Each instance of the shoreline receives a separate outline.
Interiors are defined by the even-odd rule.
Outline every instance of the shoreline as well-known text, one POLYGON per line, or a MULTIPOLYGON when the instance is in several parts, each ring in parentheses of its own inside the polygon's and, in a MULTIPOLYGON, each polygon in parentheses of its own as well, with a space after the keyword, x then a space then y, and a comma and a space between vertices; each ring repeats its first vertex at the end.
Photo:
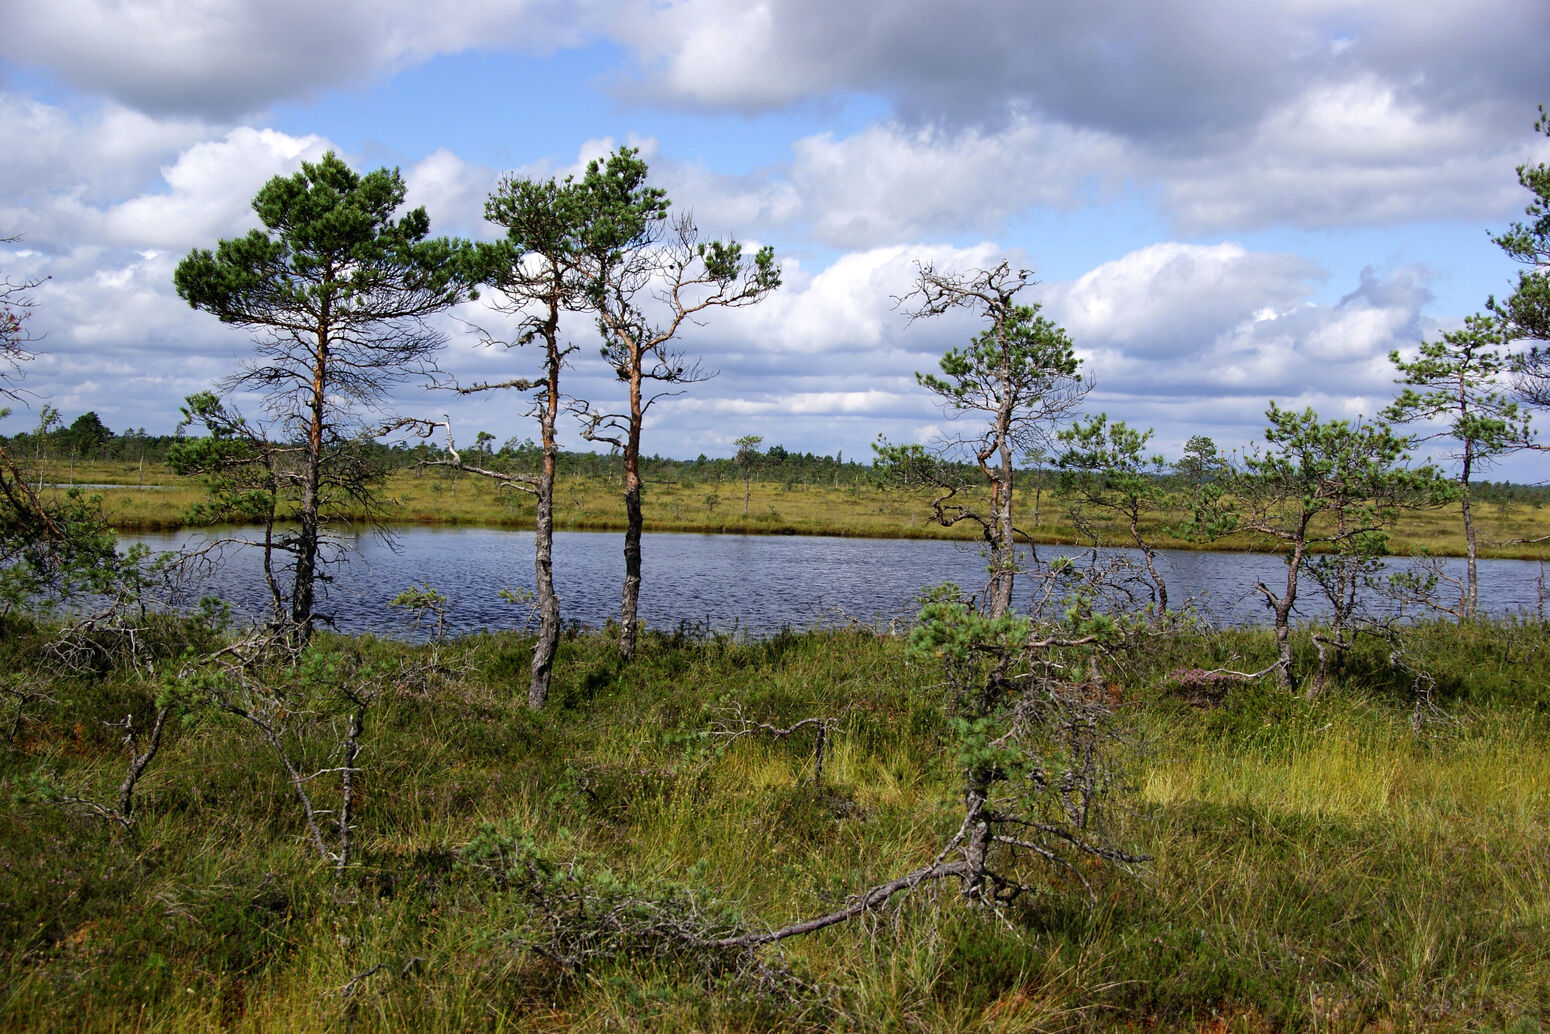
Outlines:
MULTIPOLYGON (((724 524, 659 523, 648 520, 642 530, 649 534, 663 534, 864 539, 884 541, 979 541, 977 536, 931 527, 886 528, 802 527, 793 525, 751 526, 724 524)), ((1204 542, 1160 538, 1153 547, 1160 552, 1227 553, 1278 555, 1290 550, 1272 548, 1276 543, 1247 541, 1244 536, 1231 536, 1204 542)), ((392 519, 380 523, 385 530, 427 528, 480 528, 531 533, 535 529, 531 520, 465 518, 455 517, 441 518, 392 519)), ((228 525, 201 525, 177 519, 108 520, 109 528, 121 534, 171 533, 228 525)), ((1476 553, 1480 560, 1550 561, 1550 543, 1528 543, 1520 545, 1482 545, 1476 553)), ((1017 545, 1054 546, 1070 548, 1137 549, 1132 541, 1106 538, 1085 542, 1057 534, 1019 535, 1017 545)), ((623 533, 627 528, 624 520, 592 519, 554 523, 555 532, 623 533)), ((1464 558, 1464 550, 1412 548, 1401 537, 1383 557, 1404 559, 1419 557, 1464 558)), ((1309 555, 1328 555, 1332 550, 1310 547, 1309 555)), ((352 523, 342 519, 333 525, 352 523)))

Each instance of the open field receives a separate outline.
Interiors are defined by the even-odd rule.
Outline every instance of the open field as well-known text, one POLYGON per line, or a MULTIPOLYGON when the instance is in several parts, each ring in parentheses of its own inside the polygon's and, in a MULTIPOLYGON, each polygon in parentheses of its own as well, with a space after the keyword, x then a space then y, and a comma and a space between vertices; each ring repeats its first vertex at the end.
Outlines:
MULTIPOLYGON (((974 538, 976 532, 967 523, 946 530, 928 521, 928 499, 860 480, 846 485, 754 482, 745 517, 742 482, 727 480, 695 483, 648 482, 643 496, 647 531, 838 535, 893 538, 974 538)), ((532 527, 532 499, 474 476, 432 469, 396 472, 383 493, 391 523, 532 527)), ((47 468, 44 481, 113 484, 135 487, 101 490, 104 510, 114 527, 143 530, 181 526, 186 510, 202 498, 200 487, 157 466, 79 463, 47 468)), ((1522 504, 1476 506, 1482 556, 1524 559, 1550 559, 1550 509, 1522 504)), ((556 496, 556 528, 574 530, 614 530, 624 528, 623 506, 616 484, 595 478, 573 477, 560 480, 556 496)), ((1390 543, 1394 554, 1462 555, 1465 546, 1456 507, 1405 516, 1390 543)), ((1018 525, 1040 543, 1088 544, 1072 525, 1063 502, 1051 491, 1038 494, 1023 492, 1018 498, 1018 525)), ((1209 545, 1216 549, 1255 549, 1265 545, 1247 536, 1231 536, 1209 545)), ((1101 545, 1129 545, 1124 528, 1100 525, 1101 545)), ((1201 548, 1160 530, 1155 541, 1164 548, 1201 548)), ((1180 514, 1158 515, 1154 527, 1176 521, 1180 514)))
MULTIPOLYGON (((208 712, 175 722, 140 786, 133 836, 60 796, 112 801, 125 769, 117 722, 130 713, 144 732, 165 672, 185 645, 209 650, 211 634, 169 620, 144 630, 157 658, 133 668, 99 655, 91 671, 62 672, 46 648, 50 633, 9 617, 0 638, 10 736, 0 754, 0 1028, 12 1030, 463 1031, 1541 1031, 1550 1013, 1550 630, 1532 625, 1425 626, 1414 633, 1413 656, 1437 681, 1417 727, 1410 688, 1374 644, 1320 703, 1302 704, 1261 683, 1238 686, 1214 709, 1189 706, 1170 673, 1184 667, 1262 667, 1274 650, 1268 632, 1191 633, 1106 662, 1129 741, 1127 802, 1114 833, 1154 859, 1132 876, 1098 864, 1086 871, 1094 896, 1054 871, 1000 918, 976 913, 947 884, 914 893, 893 909, 761 952, 772 980, 609 950, 574 972, 549 959, 524 865, 551 864, 552 887, 690 903, 704 916, 761 927, 829 910, 859 889, 927 862, 957 825, 959 784, 937 671, 906 663, 900 639, 859 631, 784 635, 764 643, 648 637, 635 664, 622 667, 600 635, 564 640, 550 708, 534 715, 521 706, 531 641, 513 635, 481 636, 437 647, 322 637, 312 669, 393 672, 365 721, 356 828, 358 862, 339 875, 318 860, 274 754, 240 721, 208 712), (733 714, 783 725, 818 715, 837 722, 816 788, 810 736, 719 743, 707 732, 733 714)), ((323 710, 295 719, 295 748, 332 742, 335 718, 323 710)), ((593 930, 587 916, 566 913, 558 927, 593 930)))

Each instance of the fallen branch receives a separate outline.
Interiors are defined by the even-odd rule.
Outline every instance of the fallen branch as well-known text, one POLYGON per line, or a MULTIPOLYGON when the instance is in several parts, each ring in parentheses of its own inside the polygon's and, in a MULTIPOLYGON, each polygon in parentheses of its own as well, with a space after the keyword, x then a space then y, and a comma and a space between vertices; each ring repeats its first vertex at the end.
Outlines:
POLYGON ((709 735, 723 739, 725 746, 744 736, 767 735, 777 739, 791 736, 805 728, 811 727, 815 728, 814 765, 813 785, 818 788, 821 784, 823 762, 827 741, 838 726, 838 718, 814 717, 801 720, 786 728, 780 728, 771 723, 755 722, 738 715, 736 727, 730 728, 725 726, 712 729, 709 735))
POLYGON ((773 943, 814 932, 850 920, 868 911, 882 906, 896 894, 913 889, 923 883, 954 877, 966 877, 971 873, 968 863, 960 862, 938 863, 871 888, 850 900, 847 905, 831 913, 771 931, 715 940, 698 942, 698 946, 714 948, 751 947, 773 943))

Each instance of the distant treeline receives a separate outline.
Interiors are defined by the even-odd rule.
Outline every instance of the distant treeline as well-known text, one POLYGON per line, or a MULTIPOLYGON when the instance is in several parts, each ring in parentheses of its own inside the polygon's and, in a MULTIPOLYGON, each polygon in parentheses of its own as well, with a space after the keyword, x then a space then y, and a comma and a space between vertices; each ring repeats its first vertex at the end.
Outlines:
MULTIPOLYGON (((872 478, 872 464, 843 459, 843 454, 826 455, 792 451, 776 444, 758 455, 753 474, 755 480, 800 485, 851 485, 872 478)), ((735 458, 712 458, 702 454, 692 460, 679 460, 654 455, 641 457, 641 475, 645 482, 697 483, 741 480, 744 469, 735 458)), ((530 439, 511 439, 499 448, 470 446, 462 449, 462 459, 495 469, 519 472, 537 471, 541 455, 540 447, 530 439)), ((618 456, 605 452, 560 451, 556 461, 559 476, 581 476, 604 480, 620 478, 621 466, 618 456)), ((391 450, 394 465, 407 466, 442 458, 442 452, 426 442, 410 446, 396 446, 391 450)))
MULTIPOLYGON (((15 459, 162 463, 171 445, 185 439, 184 434, 151 435, 142 427, 115 433, 93 412, 86 412, 67 425, 57 421, 41 434, 36 430, 0 437, 0 444, 15 459)), ((841 451, 831 455, 794 451, 777 444, 759 453, 752 478, 796 487, 856 485, 870 480, 872 461, 845 460, 841 451)), ((735 457, 712 458, 703 454, 689 461, 652 455, 641 458, 642 477, 646 481, 693 483, 741 480, 744 472, 735 457)), ((502 471, 525 472, 538 470, 541 449, 530 439, 511 438, 497 448, 490 436, 462 449, 462 457, 502 471)), ((362 445, 385 469, 400 470, 446 458, 442 447, 426 441, 386 443, 372 441, 362 445)), ((1480 502, 1540 506, 1550 502, 1550 484, 1526 485, 1507 482, 1472 482, 1471 496, 1480 502)), ((605 452, 561 451, 557 463, 559 475, 607 480, 620 477, 619 459, 605 452)), ((1050 467, 1019 471, 1018 489, 1054 486, 1057 472, 1050 467)))

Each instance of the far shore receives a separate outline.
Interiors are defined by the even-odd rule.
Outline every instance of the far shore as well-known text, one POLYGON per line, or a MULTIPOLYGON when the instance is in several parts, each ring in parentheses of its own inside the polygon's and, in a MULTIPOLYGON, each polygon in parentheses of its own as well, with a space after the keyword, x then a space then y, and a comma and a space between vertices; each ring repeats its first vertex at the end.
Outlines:
MULTIPOLYGON (((848 484, 754 481, 745 493, 742 481, 713 481, 648 481, 645 487, 645 530, 655 532, 977 540, 980 532, 970 521, 945 528, 931 521, 930 498, 856 479, 848 484)), ((385 484, 378 520, 389 526, 476 526, 521 530, 533 528, 532 498, 473 476, 426 469, 396 471, 385 484)), ((158 466, 59 464, 45 471, 43 487, 58 492, 71 486, 98 497, 109 525, 125 532, 173 531, 191 526, 188 513, 204 497, 203 488, 158 466), (155 489, 120 493, 112 488, 155 489)), ((1550 560, 1550 511, 1518 502, 1504 507, 1494 503, 1475 506, 1481 558, 1550 560)), ((1017 498, 1017 522, 1024 541, 1052 545, 1134 546, 1125 528, 1112 521, 1078 532, 1063 501, 1052 489, 1021 492, 1017 498)), ((624 531, 625 520, 616 478, 562 477, 556 491, 555 528, 568 531, 624 531)), ((1463 556, 1464 542, 1457 506, 1406 515, 1391 535, 1388 552, 1395 556, 1463 556)), ((1169 530, 1183 515, 1157 513, 1142 529, 1155 547, 1173 550, 1275 551, 1275 543, 1240 534, 1209 541, 1193 541, 1169 530)), ((341 519, 361 520, 364 513, 340 513, 341 519)))

